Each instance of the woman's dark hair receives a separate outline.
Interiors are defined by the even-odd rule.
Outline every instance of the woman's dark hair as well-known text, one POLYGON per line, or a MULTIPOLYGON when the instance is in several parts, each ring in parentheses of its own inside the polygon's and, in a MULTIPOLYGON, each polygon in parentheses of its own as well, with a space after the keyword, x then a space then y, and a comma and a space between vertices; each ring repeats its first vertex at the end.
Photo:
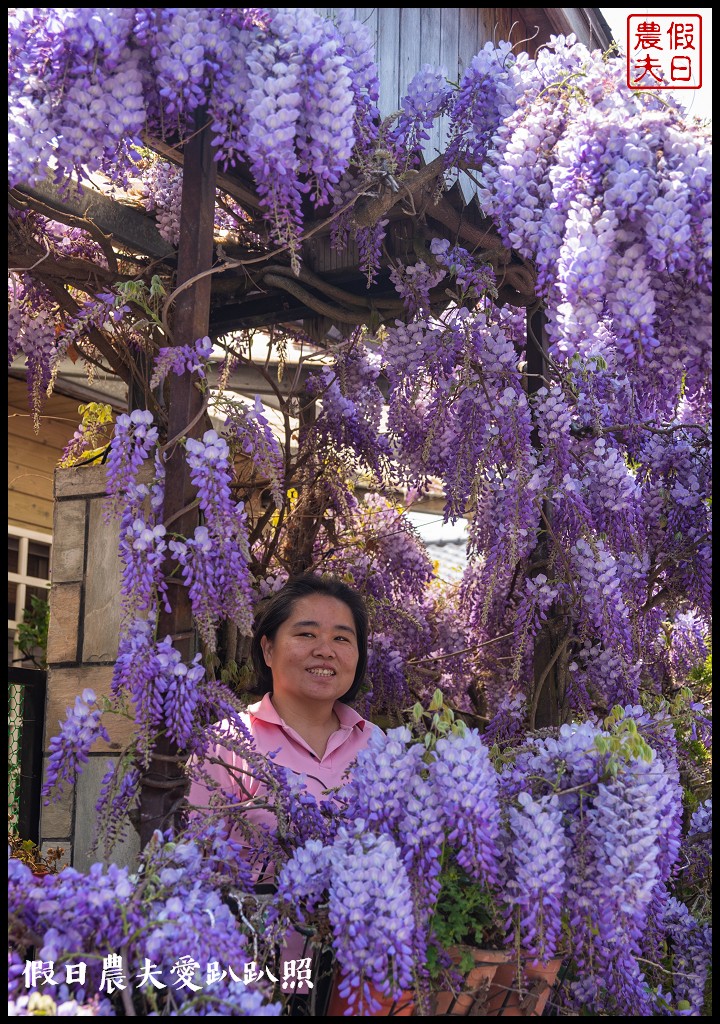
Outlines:
POLYGON ((317 594, 334 598, 346 604, 353 615, 358 649, 358 661, 352 686, 339 700, 344 703, 351 703, 355 698, 364 679, 367 666, 368 622, 367 610, 363 599, 359 593, 335 577, 323 577, 309 573, 290 579, 256 615, 251 646, 251 654, 255 675, 254 692, 260 694, 272 692, 273 686, 272 672, 265 662, 261 644, 263 636, 273 641, 279 627, 290 617, 295 602, 301 598, 317 594))

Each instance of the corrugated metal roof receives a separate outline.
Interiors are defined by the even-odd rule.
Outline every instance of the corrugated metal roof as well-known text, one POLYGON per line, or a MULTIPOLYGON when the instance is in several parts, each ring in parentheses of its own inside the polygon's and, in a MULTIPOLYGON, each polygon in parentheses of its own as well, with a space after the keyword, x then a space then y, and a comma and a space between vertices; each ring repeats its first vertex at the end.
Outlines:
POLYGON ((414 513, 407 513, 408 517, 426 546, 430 558, 436 568, 436 577, 447 582, 459 582, 467 563, 466 551, 468 527, 467 521, 462 519, 454 523, 444 523, 441 515, 414 513))
POLYGON ((467 562, 465 541, 456 540, 441 544, 426 544, 427 550, 435 568, 435 573, 438 578, 445 582, 455 583, 459 582, 463 574, 467 562))

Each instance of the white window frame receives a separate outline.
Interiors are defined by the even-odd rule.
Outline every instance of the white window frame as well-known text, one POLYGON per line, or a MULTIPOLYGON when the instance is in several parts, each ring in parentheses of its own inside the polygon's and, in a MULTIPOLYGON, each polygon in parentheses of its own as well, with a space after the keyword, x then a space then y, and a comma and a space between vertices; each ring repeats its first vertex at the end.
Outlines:
POLYGON ((22 623, 23 619, 27 587, 44 588, 50 590, 50 580, 31 576, 27 574, 27 568, 30 542, 37 542, 47 545, 51 557, 53 535, 23 528, 8 524, 8 536, 19 538, 18 553, 18 572, 8 572, 8 581, 16 584, 15 613, 15 619, 8 618, 8 632, 13 634, 13 660, 22 656, 16 642, 18 626, 22 623))

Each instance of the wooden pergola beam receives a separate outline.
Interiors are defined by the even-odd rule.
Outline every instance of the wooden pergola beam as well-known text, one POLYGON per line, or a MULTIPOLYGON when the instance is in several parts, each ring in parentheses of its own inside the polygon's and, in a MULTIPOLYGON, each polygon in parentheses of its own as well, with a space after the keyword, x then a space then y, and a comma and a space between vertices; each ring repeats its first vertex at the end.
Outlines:
POLYGON ((85 220, 111 238, 116 246, 124 247, 154 259, 165 261, 174 266, 176 260, 176 250, 160 236, 153 218, 133 206, 108 197, 86 186, 74 185, 72 190, 59 190, 49 179, 37 186, 19 185, 13 190, 27 200, 32 207, 34 201, 44 207, 37 211, 47 215, 56 214, 56 219, 63 221, 68 216, 85 220))

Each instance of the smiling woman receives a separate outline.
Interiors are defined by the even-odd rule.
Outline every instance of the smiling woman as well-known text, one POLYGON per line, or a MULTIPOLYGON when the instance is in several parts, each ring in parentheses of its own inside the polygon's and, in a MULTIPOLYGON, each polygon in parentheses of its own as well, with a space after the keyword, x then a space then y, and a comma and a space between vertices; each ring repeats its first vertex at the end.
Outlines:
POLYGON ((294 603, 292 615, 277 630, 273 640, 264 634, 260 639, 263 657, 273 676, 272 705, 284 721, 293 723, 296 730, 322 759, 328 740, 341 726, 334 708, 335 702, 349 692, 353 684, 358 660, 357 638, 350 609, 341 600, 320 594, 298 598, 294 603))
MULTIPOLYGON (((367 746, 374 727, 350 707, 364 679, 367 662, 368 619, 364 602, 358 593, 337 579, 306 574, 289 581, 257 616, 253 630, 252 657, 256 678, 255 692, 263 697, 247 708, 240 721, 257 754, 267 759, 270 765, 294 777, 320 803, 332 799, 332 791, 349 781, 351 767, 360 751, 367 746)), ((228 721, 217 726, 218 742, 208 750, 202 763, 191 765, 192 783, 188 797, 192 815, 202 817, 220 802, 227 809, 226 832, 245 849, 258 893, 274 888, 274 867, 260 850, 252 850, 247 824, 272 832, 277 828, 268 781, 241 751, 243 738, 228 721)), ((306 939, 297 933, 288 935, 283 953, 285 961, 306 957, 306 939)))
MULTIPOLYGON (((259 753, 299 776, 315 799, 325 800, 328 790, 342 784, 357 753, 367 745, 373 726, 349 707, 364 678, 367 661, 368 619, 361 596, 339 580, 308 574, 289 581, 271 600, 255 621, 252 643, 252 658, 256 676, 255 692, 263 698, 248 707, 243 719, 259 753)), ((217 761, 206 770, 224 790, 228 788, 228 767, 238 772, 237 758, 218 744, 211 760, 217 761)), ((190 804, 207 794, 207 786, 195 782, 190 793, 190 804)), ((245 790, 246 796, 257 797, 258 781, 249 776, 245 790)))
POLYGON ((306 575, 288 583, 275 597, 256 622, 252 646, 252 656, 258 682, 258 691, 268 693, 273 707, 284 721, 292 726, 322 759, 328 740, 339 729, 340 719, 334 708, 336 701, 349 702, 354 698, 364 677, 367 659, 367 612, 360 596, 338 580, 306 575))
MULTIPOLYGON (((363 682, 367 663, 368 619, 361 595, 337 579, 306 574, 289 581, 271 600, 255 621, 252 643, 252 658, 256 676, 255 692, 263 697, 241 716, 257 753, 296 776, 316 800, 325 801, 330 791, 346 782, 357 754, 366 747, 374 727, 349 706, 363 682)), ((245 814, 252 821, 273 828, 272 814, 264 806, 265 786, 240 755, 232 749, 235 736, 228 722, 218 726, 220 741, 210 749, 188 795, 190 806, 207 807, 212 801, 212 787, 240 802, 246 801, 245 814)), ((245 840, 237 826, 228 825, 229 832, 245 845, 245 840)))

